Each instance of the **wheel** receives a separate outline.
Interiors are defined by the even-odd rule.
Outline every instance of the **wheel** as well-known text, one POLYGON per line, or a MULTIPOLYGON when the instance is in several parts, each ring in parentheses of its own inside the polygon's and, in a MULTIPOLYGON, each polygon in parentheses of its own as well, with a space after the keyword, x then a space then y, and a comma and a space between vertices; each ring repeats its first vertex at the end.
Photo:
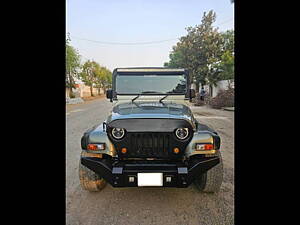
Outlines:
POLYGON ((196 178, 195 183, 197 187, 200 191, 210 193, 214 193, 219 191, 223 180, 223 165, 222 158, 220 152, 218 152, 218 155, 220 159, 220 162, 215 166, 207 171, 207 172, 200 175, 196 178))
MULTIPOLYGON (((99 191, 103 189, 105 187, 106 183, 106 181, 93 171, 81 164, 80 160, 79 162, 79 174, 80 184, 83 189, 86 190, 93 192, 99 191)), ((86 156, 87 153, 84 151, 82 151, 81 156, 82 157, 86 156)))

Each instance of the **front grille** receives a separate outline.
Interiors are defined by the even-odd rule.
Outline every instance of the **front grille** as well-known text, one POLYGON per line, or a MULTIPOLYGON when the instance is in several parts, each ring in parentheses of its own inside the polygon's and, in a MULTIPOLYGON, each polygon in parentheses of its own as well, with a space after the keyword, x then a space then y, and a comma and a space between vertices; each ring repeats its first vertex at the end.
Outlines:
POLYGON ((170 148, 170 142, 171 134, 165 133, 128 133, 129 144, 130 144, 128 153, 128 157, 151 158, 165 158, 169 156, 170 148))

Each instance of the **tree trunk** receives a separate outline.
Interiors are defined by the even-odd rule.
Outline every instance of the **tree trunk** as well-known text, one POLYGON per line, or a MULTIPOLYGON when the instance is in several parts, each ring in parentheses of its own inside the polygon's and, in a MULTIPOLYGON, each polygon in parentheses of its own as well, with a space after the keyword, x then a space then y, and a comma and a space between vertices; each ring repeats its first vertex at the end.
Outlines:
POLYGON ((232 82, 229 78, 229 80, 227 80, 228 84, 228 89, 232 89, 232 82))
POLYGON ((91 96, 95 96, 93 94, 93 88, 91 84, 90 88, 91 96))
POLYGON ((72 88, 73 87, 72 76, 71 78, 71 73, 68 74, 69 80, 69 96, 70 98, 74 96, 72 88))
POLYGON ((210 97, 213 97, 213 85, 210 84, 209 87, 209 91, 210 97))
POLYGON ((196 82, 196 88, 195 92, 198 93, 199 93, 199 82, 196 82))
POLYGON ((69 89, 69 97, 72 98, 74 96, 73 91, 71 86, 69 89))

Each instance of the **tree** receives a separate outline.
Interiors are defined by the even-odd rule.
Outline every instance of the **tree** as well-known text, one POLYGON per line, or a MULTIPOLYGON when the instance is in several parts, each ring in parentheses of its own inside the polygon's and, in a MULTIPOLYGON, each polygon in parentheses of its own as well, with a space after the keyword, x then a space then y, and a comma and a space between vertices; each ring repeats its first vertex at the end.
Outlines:
POLYGON ((184 59, 183 48, 182 48, 175 46, 174 45, 172 53, 169 55, 170 59, 170 61, 169 62, 165 62, 164 65, 166 67, 172 68, 181 67, 186 67, 187 64, 186 64, 184 59))
POLYGON ((174 46, 172 51, 170 55, 170 62, 164 64, 170 67, 182 67, 187 68, 190 72, 191 80, 196 81, 197 91, 199 87, 198 83, 206 84, 208 81, 210 76, 214 76, 216 72, 214 66, 218 61, 219 63, 222 53, 222 37, 218 30, 212 26, 216 19, 216 13, 211 10, 207 14, 204 12, 201 22, 201 24, 194 27, 190 27, 186 28, 188 35, 181 37, 179 42, 174 46))
POLYGON ((80 68, 80 56, 76 49, 69 45, 69 39, 67 39, 66 44, 66 88, 67 86, 70 90, 70 97, 74 96, 73 95, 73 91, 72 88, 75 88, 75 78, 78 78, 78 71, 80 68))
POLYGON ((82 67, 82 72, 81 70, 80 76, 81 80, 86 84, 84 85, 90 86, 91 97, 92 96, 94 96, 93 92, 93 88, 97 82, 97 74, 100 72, 98 72, 100 69, 100 65, 94 61, 91 61, 89 60, 85 62, 82 67))
POLYGON ((171 61, 164 63, 164 66, 172 68, 179 67, 187 68, 190 72, 190 78, 192 81, 196 81, 196 89, 199 90, 199 82, 203 85, 208 84, 215 84, 223 77, 222 70, 225 65, 221 63, 223 59, 228 59, 228 51, 233 55, 234 43, 234 34, 233 29, 222 33, 218 32, 218 29, 212 26, 216 19, 216 15, 212 10, 207 13, 204 12, 201 22, 201 24, 194 27, 190 27, 186 28, 187 32, 188 32, 186 36, 181 37, 179 42, 173 47, 169 57, 171 61))
POLYGON ((106 89, 110 87, 112 82, 112 75, 111 71, 104 67, 99 66, 98 70, 97 71, 96 87, 98 87, 100 92, 100 88, 103 88, 104 93, 106 93, 106 89))
POLYGON ((100 94, 100 88, 103 88, 104 92, 105 93, 106 93, 106 89, 111 86, 112 78, 112 74, 110 70, 109 70, 105 67, 100 66, 100 64, 94 61, 87 60, 82 67, 82 71, 80 74, 80 76, 82 80, 86 85, 90 86, 91 96, 93 96, 93 87, 98 88, 100 94))
POLYGON ((229 84, 229 88, 231 85, 231 81, 234 77, 234 31, 232 30, 228 30, 228 31, 221 33, 222 39, 222 55, 220 61, 213 65, 213 70, 217 71, 216 72, 216 73, 209 77, 209 83, 215 86, 217 82, 221 80, 228 80, 229 84))
POLYGON ((232 30, 228 30, 226 31, 222 33, 221 33, 223 45, 222 48, 223 52, 228 51, 232 52, 233 54, 234 50, 234 31, 232 30))
POLYGON ((231 52, 227 50, 227 52, 226 50, 222 56, 222 59, 220 64, 219 64, 218 68, 220 71, 219 76, 219 80, 228 80, 228 87, 231 88, 231 80, 234 79, 234 56, 231 52))

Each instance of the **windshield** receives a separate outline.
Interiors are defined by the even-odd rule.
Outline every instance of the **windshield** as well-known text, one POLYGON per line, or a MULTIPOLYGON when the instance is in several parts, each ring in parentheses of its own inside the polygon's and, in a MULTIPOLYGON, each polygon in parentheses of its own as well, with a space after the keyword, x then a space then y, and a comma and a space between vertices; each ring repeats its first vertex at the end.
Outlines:
POLYGON ((186 90, 186 74, 180 75, 120 75, 116 76, 116 90, 117 94, 143 94, 141 93, 148 94, 154 93, 173 94, 185 94, 186 90))

